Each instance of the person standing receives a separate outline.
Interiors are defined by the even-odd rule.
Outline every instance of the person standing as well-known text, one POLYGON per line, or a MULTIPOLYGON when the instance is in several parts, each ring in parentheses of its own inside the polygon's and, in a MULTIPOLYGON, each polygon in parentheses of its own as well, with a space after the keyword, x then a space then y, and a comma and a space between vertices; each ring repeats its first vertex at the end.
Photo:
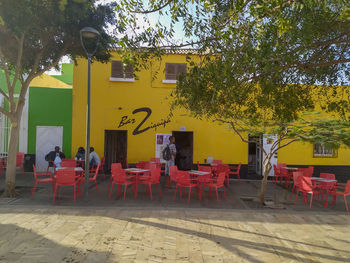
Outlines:
MULTIPOLYGON (((170 153, 170 159, 166 158, 165 175, 168 175, 169 177, 169 172, 170 166, 171 166, 175 165, 176 151, 175 141, 175 137, 174 136, 170 136, 169 139, 169 144, 165 147, 169 147, 170 153), (166 160, 167 159, 169 160, 166 160)), ((166 150, 167 149, 163 150, 166 151, 166 150)), ((165 155, 164 153, 163 156, 165 155)))
POLYGON ((96 152, 95 152, 93 147, 90 147, 90 153, 89 157, 90 165, 90 169, 95 166, 99 165, 100 163, 100 159, 96 152))

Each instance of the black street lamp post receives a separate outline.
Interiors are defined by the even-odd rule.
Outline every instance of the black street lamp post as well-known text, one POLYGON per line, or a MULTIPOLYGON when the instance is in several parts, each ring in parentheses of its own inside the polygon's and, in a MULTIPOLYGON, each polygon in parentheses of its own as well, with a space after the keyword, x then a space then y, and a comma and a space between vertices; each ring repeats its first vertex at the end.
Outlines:
POLYGON ((90 114, 91 84, 91 59, 93 55, 94 55, 96 51, 98 46, 97 44, 97 40, 100 35, 98 31, 95 29, 91 27, 84 27, 84 28, 80 30, 80 36, 81 44, 85 51, 88 58, 88 74, 87 105, 86 128, 86 139, 85 162, 85 172, 84 193, 84 197, 86 201, 88 197, 89 174, 89 166, 90 160, 89 162, 90 148, 90 114), (96 39, 96 43, 94 49, 91 53, 87 49, 84 44, 83 39, 96 39))

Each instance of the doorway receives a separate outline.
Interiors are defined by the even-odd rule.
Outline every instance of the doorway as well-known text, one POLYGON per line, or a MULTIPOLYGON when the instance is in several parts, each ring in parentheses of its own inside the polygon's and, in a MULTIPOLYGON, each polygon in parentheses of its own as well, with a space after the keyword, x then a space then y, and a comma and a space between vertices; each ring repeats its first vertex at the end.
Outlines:
POLYGON ((175 138, 175 143, 177 152, 175 162, 179 170, 190 170, 192 169, 193 161, 193 132, 181 131, 173 131, 172 134, 175 138))
POLYGON ((262 173, 262 152, 258 144, 256 143, 258 142, 262 143, 262 138, 258 136, 249 136, 248 151, 248 174, 261 175, 262 173))
POLYGON ((114 163, 121 163, 124 169, 125 167, 126 169, 127 153, 127 131, 125 130, 105 130, 105 166, 107 170, 107 172, 110 172, 111 164, 114 163))

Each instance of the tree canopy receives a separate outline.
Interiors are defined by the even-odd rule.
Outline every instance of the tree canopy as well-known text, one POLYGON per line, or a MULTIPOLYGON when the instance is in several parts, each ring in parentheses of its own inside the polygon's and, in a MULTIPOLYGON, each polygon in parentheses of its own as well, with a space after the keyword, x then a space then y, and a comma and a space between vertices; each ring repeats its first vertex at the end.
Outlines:
MULTIPOLYGON (((80 29, 89 26, 95 28, 100 34, 98 41, 98 48, 93 59, 104 62, 109 61, 110 53, 114 40, 107 32, 107 25, 116 23, 113 5, 96 5, 96 0, 0 0, 0 68, 5 72, 7 88, 0 88, 0 93, 9 104, 9 108, 0 107, 0 112, 8 117, 11 123, 11 129, 6 176, 5 196, 11 196, 16 195, 15 188, 15 178, 16 156, 20 121, 28 86, 33 79, 51 68, 56 66, 63 56, 68 55, 75 60, 78 56, 86 56, 80 42, 80 29), (20 83, 20 90, 18 100, 14 96, 15 87, 20 83)), ((89 40, 86 44, 88 48, 97 44, 89 40)))

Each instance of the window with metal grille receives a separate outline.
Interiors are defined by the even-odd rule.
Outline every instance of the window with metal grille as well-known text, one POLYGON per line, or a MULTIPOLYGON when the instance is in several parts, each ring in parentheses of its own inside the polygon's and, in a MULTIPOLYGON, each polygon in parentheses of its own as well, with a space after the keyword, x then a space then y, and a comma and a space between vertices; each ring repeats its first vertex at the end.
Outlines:
POLYGON ((321 157, 336 158, 337 156, 337 151, 335 150, 324 147, 322 144, 314 144, 313 157, 321 157))
POLYGON ((111 78, 122 79, 133 79, 134 77, 133 73, 133 69, 132 65, 125 65, 120 61, 114 60, 113 62, 112 60, 111 73, 111 78))
POLYGON ((165 79, 168 80, 176 80, 178 75, 181 73, 185 73, 186 71, 186 63, 166 63, 165 72, 165 79))

